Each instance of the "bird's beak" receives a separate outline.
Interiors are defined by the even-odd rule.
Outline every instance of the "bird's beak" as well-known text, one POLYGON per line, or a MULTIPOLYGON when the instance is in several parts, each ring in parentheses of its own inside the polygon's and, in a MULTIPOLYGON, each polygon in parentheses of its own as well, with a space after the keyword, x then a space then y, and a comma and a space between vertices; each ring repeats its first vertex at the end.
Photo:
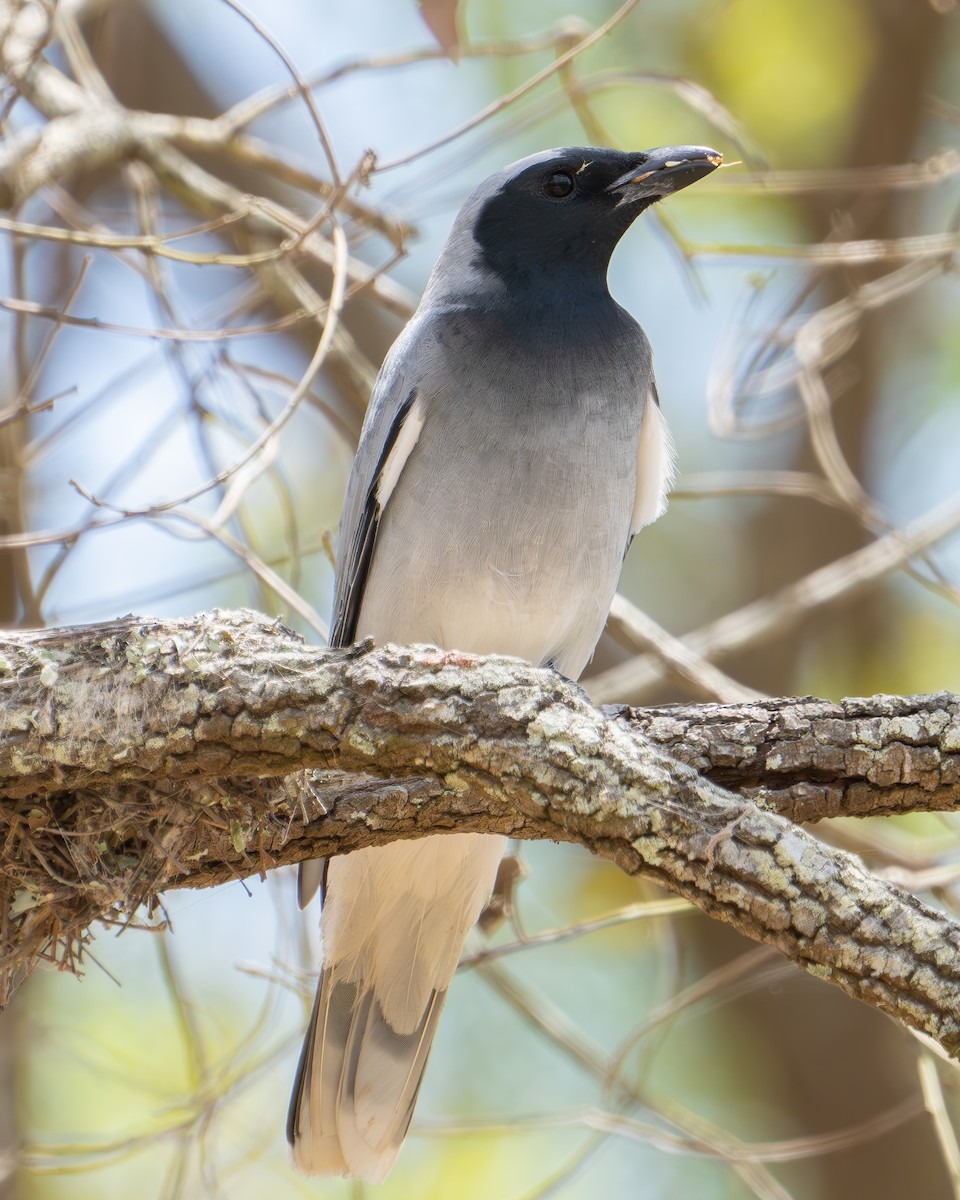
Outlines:
POLYGON ((684 188, 708 175, 723 163, 722 154, 710 148, 693 146, 675 146, 654 149, 636 154, 636 166, 608 187, 609 192, 620 193, 620 202, 629 204, 637 201, 658 199, 684 188))

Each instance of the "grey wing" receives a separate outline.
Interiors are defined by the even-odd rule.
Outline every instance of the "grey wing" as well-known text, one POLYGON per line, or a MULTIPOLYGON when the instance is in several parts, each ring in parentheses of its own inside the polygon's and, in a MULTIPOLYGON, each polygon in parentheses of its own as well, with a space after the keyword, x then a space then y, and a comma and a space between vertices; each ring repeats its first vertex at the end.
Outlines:
POLYGON ((421 406, 417 402, 416 386, 410 386, 403 371, 378 380, 348 485, 340 527, 334 605, 329 641, 331 647, 346 646, 354 641, 368 573, 383 511, 422 426, 421 406))
MULTIPOLYGON (((354 641, 368 573, 383 512, 422 427, 424 411, 415 387, 410 384, 410 374, 398 367, 392 353, 378 377, 348 483, 340 526, 333 616, 329 638, 330 647, 346 646, 354 641)), ((298 904, 302 910, 325 885, 327 863, 323 858, 301 863, 298 879, 298 904)))

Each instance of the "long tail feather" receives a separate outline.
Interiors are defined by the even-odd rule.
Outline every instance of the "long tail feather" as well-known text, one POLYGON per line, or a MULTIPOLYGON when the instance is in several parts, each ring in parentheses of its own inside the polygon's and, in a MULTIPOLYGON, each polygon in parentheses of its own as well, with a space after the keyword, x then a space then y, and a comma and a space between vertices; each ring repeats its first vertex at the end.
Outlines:
POLYGON ((360 852, 331 861, 324 919, 324 967, 299 1062, 288 1117, 287 1132, 296 1165, 308 1174, 346 1174, 372 1182, 383 1182, 395 1162, 411 1121, 438 1020, 464 939, 490 895, 504 839, 474 835, 450 835, 360 852))

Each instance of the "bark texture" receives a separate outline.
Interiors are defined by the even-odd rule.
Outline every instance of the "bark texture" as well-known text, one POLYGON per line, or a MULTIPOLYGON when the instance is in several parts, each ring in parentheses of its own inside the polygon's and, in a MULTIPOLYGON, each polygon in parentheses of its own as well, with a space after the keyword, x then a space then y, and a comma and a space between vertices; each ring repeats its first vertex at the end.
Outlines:
POLYGON ((720 785, 753 798, 797 822, 813 822, 836 816, 882 816, 924 811, 951 811, 960 807, 960 698, 952 693, 912 696, 876 695, 833 702, 812 698, 782 698, 735 705, 701 704, 644 709, 604 708, 635 733, 642 735, 720 785))

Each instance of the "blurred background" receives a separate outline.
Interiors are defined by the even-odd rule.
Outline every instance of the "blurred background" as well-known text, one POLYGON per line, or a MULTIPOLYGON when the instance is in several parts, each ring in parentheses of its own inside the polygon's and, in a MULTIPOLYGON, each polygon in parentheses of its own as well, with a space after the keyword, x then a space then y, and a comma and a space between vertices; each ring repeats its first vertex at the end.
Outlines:
MULTIPOLYGON (((662 404, 678 443, 681 475, 667 516, 634 542, 616 610, 585 686, 599 702, 960 690, 960 363, 957 213, 960 202, 960 30, 953 0, 553 0, 521 5, 498 0, 270 0, 118 0, 25 4, 2 1, 0 23, 15 11, 64 89, 43 95, 3 78, 0 170, 52 119, 113 104, 169 117, 123 153, 77 133, 17 189, 0 189, 0 624, 20 628, 251 605, 322 641, 333 576, 327 552, 372 378, 417 298, 459 203, 487 172, 549 145, 707 143, 740 162, 643 217, 614 256, 610 288, 651 337, 662 404), (669 652, 682 635, 695 661, 679 672, 669 652)), ((317 908, 297 913, 292 874, 165 898, 153 932, 104 930, 89 944, 83 978, 39 970, 0 1017, 0 1144, 14 1147, 2 1200, 107 1197, 413 1197, 436 1200, 694 1196, 705 1200, 960 1197, 958 1072, 893 1023, 666 896, 567 846, 524 844, 513 915, 487 942, 477 933, 448 1001, 408 1145, 384 1188, 298 1178, 288 1161, 282 1126, 317 963, 317 908)), ((960 858, 954 818, 926 816, 818 828, 938 904, 957 907, 960 858)))

